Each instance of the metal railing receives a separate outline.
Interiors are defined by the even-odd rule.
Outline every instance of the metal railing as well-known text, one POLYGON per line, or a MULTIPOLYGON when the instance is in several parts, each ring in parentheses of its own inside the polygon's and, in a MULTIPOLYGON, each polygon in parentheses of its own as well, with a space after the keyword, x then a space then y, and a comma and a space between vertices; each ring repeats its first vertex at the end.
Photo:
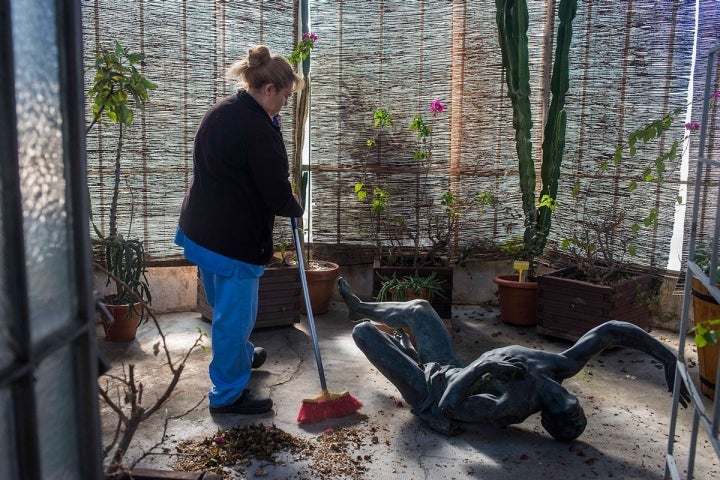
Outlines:
MULTIPOLYGON (((665 478, 681 479, 682 469, 674 447, 679 443, 676 433, 681 389, 686 388, 692 398, 692 422, 687 453, 687 464, 684 472, 688 480, 694 478, 694 470, 699 437, 704 432, 716 455, 720 460, 720 441, 717 436, 720 423, 720 388, 715 388, 713 402, 710 408, 707 408, 688 371, 688 363, 685 357, 685 350, 688 333, 692 327, 689 323, 693 278, 701 283, 716 302, 720 303, 720 291, 715 285, 718 260, 718 237, 720 233, 720 209, 717 202, 701 202, 708 197, 707 185, 704 181, 707 176, 720 173, 720 162, 707 158, 705 145, 709 135, 710 109, 716 106, 717 98, 713 98, 713 80, 717 74, 714 70, 717 63, 716 56, 720 50, 720 45, 711 48, 708 55, 702 116, 691 221, 691 230, 681 315, 678 352, 677 373, 675 380, 666 456, 665 478), (704 232, 711 232, 711 243, 709 265, 700 266, 696 261, 695 255, 699 233, 698 228, 701 211, 715 208, 713 224, 704 226, 704 232)), ((715 386, 720 385, 720 368, 714 381, 715 386)), ((719 184, 713 198, 720 198, 720 186, 719 184)))

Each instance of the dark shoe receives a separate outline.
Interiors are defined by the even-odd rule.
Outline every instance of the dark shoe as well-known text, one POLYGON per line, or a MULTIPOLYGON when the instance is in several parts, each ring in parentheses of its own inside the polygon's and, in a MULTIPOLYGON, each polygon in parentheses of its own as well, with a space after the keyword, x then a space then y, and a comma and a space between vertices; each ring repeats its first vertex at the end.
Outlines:
POLYGON ((222 414, 227 413, 251 415, 252 414, 260 414, 265 413, 271 410, 274 402, 269 398, 250 398, 248 390, 245 390, 239 399, 229 405, 218 407, 210 407, 210 412, 222 414))
POLYGON ((255 347, 254 350, 252 363, 251 365, 252 369, 257 369, 265 363, 267 356, 266 350, 262 347, 255 347))

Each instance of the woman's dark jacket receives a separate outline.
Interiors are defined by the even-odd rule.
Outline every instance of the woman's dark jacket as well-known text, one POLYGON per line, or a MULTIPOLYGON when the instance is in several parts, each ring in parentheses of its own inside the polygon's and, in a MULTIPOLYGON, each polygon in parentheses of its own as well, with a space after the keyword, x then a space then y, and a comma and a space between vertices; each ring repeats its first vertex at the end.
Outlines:
POLYGON ((222 255, 251 264, 265 265, 273 254, 272 234, 275 216, 300 217, 304 211, 292 194, 287 153, 280 130, 260 105, 243 89, 237 93, 222 99, 208 110, 202 120, 195 138, 194 153, 193 179, 183 202, 179 224, 185 235, 197 244, 222 255))

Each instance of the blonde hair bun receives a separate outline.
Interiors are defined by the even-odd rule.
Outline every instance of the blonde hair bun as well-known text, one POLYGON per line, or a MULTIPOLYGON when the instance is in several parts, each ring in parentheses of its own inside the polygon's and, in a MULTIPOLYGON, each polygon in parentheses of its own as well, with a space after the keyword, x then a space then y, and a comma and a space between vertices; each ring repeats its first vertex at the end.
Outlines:
POLYGON ((274 84, 278 89, 287 88, 295 88, 303 85, 303 80, 296 73, 286 57, 272 53, 266 45, 257 45, 248 49, 246 58, 235 62, 228 68, 225 75, 227 79, 236 79, 238 88, 246 87, 250 89, 259 88, 267 84, 274 84))
POLYGON ((271 57, 270 51, 268 47, 263 45, 259 45, 248 50, 248 54, 247 59, 248 67, 253 68, 257 68, 270 61, 271 57))

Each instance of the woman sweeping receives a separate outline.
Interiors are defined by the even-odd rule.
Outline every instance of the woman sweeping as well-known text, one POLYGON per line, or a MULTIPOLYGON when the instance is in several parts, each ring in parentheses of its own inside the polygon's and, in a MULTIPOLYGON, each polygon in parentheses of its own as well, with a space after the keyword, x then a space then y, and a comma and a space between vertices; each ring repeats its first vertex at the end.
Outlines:
POLYGON ((184 249, 185 258, 198 265, 209 304, 214 309, 211 334, 213 356, 209 366, 209 376, 212 384, 209 393, 210 412, 217 413, 260 414, 272 410, 272 399, 254 397, 246 388, 253 368, 259 367, 265 360, 266 352, 249 341, 257 316, 259 280, 266 264, 273 255, 273 228, 275 216, 302 217, 303 208, 290 185, 288 156, 280 130, 279 113, 302 82, 286 59, 261 45, 250 49, 246 58, 231 65, 226 77, 239 80, 237 93, 220 100, 208 110, 201 122, 195 138, 193 164, 193 179, 183 202, 175 242, 184 249))

